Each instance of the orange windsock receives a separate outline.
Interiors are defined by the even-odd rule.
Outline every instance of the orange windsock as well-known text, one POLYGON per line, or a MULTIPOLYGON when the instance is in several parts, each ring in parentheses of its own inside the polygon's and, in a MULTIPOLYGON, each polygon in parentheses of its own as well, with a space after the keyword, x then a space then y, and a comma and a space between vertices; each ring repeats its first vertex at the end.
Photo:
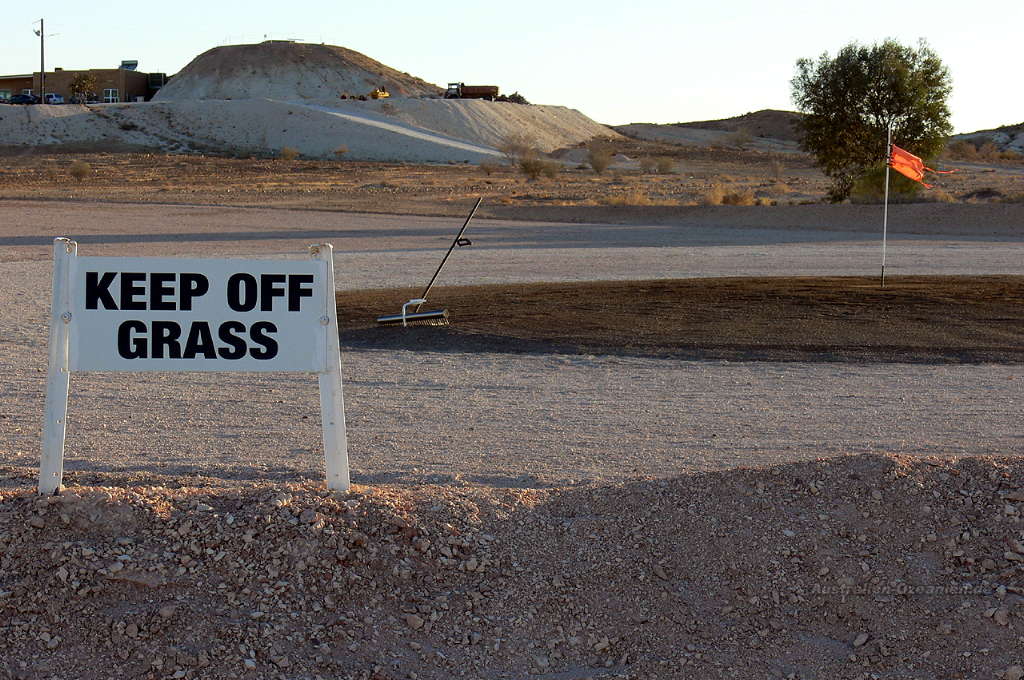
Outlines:
POLYGON ((893 144, 891 149, 889 160, 889 166, 906 177, 922 184, 928 188, 932 186, 923 182, 925 167, 921 158, 918 157, 905 150, 900 148, 893 144))
POLYGON ((932 188, 932 185, 923 182, 924 172, 927 171, 939 174, 948 174, 956 172, 956 170, 937 171, 924 165, 922 159, 892 144, 888 164, 892 168, 910 179, 918 182, 927 188, 932 188))

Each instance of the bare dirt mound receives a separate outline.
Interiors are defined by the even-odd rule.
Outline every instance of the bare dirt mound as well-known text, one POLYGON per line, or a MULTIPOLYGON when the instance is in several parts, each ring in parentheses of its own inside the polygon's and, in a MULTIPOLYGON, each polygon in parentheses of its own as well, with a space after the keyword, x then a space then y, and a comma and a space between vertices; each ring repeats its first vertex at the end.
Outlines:
POLYGON ((717 130, 732 132, 743 130, 756 137, 765 137, 794 142, 799 142, 801 137, 797 125, 803 115, 795 112, 776 110, 763 110, 725 119, 679 123, 675 123, 677 127, 717 130))
POLYGON ((633 139, 683 146, 712 147, 741 145, 745 148, 768 152, 799 153, 800 132, 797 124, 802 115, 794 112, 771 110, 764 110, 726 119, 669 124, 634 123, 612 127, 616 131, 633 139), (743 135, 742 141, 735 136, 742 131, 743 135))
POLYGON ((554 284, 532 284, 439 288, 432 292, 430 306, 449 308, 452 326, 399 328, 374 326, 376 315, 399 313, 401 303, 422 293, 415 289, 339 292, 338 311, 343 340, 348 345, 466 351, 599 353, 696 359, 971 363, 976 362, 1024 363, 1024 276, 990 276, 982 277, 890 277, 883 290, 878 280, 859 277, 729 278, 554 284))
POLYGON ((434 487, 360 487, 335 496, 316 485, 256 485, 232 488, 78 487, 51 498, 36 498, 28 487, 0 493, 0 678, 358 678, 366 680, 477 678, 736 678, 1021 678, 1018 641, 1024 598, 1024 535, 1019 528, 1024 492, 1024 463, 1017 459, 933 460, 873 455, 607 486, 537 490, 434 487))
POLYGON ((363 95, 382 85, 391 95, 410 97, 441 94, 442 90, 437 86, 387 66, 360 53, 343 47, 278 41, 268 41, 263 43, 215 47, 198 56, 176 75, 155 97, 155 101, 188 101, 200 99, 242 99, 267 98, 291 100, 300 99, 333 99, 344 93, 353 96, 363 95))

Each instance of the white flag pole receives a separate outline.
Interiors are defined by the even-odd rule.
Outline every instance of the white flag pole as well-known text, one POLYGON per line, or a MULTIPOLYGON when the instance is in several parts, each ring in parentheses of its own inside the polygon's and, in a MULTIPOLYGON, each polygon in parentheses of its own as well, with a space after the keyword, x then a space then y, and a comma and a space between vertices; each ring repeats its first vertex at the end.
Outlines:
POLYGON ((884 201, 883 224, 882 258, 881 269, 881 287, 884 288, 885 284, 885 267, 886 255, 887 233, 887 219, 888 207, 890 164, 892 149, 892 126, 890 122, 888 127, 886 156, 884 201))

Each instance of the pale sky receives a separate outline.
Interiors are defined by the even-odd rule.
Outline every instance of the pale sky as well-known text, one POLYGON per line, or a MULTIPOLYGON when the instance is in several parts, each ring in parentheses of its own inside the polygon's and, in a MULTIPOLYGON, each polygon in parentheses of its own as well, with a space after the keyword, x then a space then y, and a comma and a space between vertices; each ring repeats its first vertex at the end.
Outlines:
POLYGON ((115 67, 124 59, 138 59, 140 71, 175 73, 200 53, 215 46, 287 38, 341 45, 441 86, 450 81, 499 85, 503 93, 518 91, 533 103, 572 106, 603 124, 683 122, 728 117, 766 108, 794 110, 789 87, 797 58, 835 53, 849 42, 873 43, 891 37, 911 46, 924 37, 950 70, 954 84, 950 104, 955 132, 967 132, 1024 122, 1024 91, 1018 74, 1023 58, 1024 1, 1019 0, 961 1, 874 0, 819 2, 734 0, 730 2, 525 0, 514 2, 378 0, 374 2, 181 0, 165 3, 118 0, 43 0, 37 3, 8 3, 4 13, 4 38, 0 43, 0 74, 28 73, 39 69, 38 19, 46 19, 46 70, 115 67))

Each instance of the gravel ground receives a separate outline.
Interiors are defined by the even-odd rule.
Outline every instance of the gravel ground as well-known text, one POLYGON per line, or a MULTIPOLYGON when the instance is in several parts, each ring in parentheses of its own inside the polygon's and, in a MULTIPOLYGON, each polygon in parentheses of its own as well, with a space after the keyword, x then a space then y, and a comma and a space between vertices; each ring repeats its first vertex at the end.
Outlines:
MULTIPOLYGON (((1016 420, 1021 408, 1021 373, 1018 366, 855 365, 701 362, 587 356, 463 354, 358 350, 343 355, 351 456, 355 480, 403 482, 446 481, 522 486, 655 476, 864 452, 954 455, 1021 453, 1024 445, 1016 420)), ((321 469, 316 382, 306 375, 79 375, 73 376, 68 447, 68 471, 317 479, 321 469)), ((878 247, 856 232, 719 228, 680 235, 679 230, 487 223, 474 226, 475 247, 456 253, 444 275, 447 283, 731 275, 860 273, 877 265, 878 247)), ((75 224, 83 254, 261 254, 292 251, 348 228, 336 260, 339 285, 346 288, 410 285, 428 278, 452 229, 451 220, 228 209, 145 206, 71 206, 13 203, 11 226, 52 210, 68 219, 49 229, 75 224), (217 226, 230 223, 240 238, 225 236, 217 226)), ((26 228, 9 227, 0 239, 10 248, 0 269, 4 281, 2 345, 4 458, 24 473, 36 467, 46 367, 46 326, 49 284, 48 236, 35 236, 26 228)), ((918 235, 893 239, 890 273, 1024 273, 1024 240, 918 235)))
MULTIPOLYGON (((1024 441, 1020 432, 1022 366, 688 361, 611 356, 348 350, 343 355, 354 488, 336 495, 323 489, 315 379, 302 375, 83 374, 72 376, 66 492, 42 499, 34 494, 46 366, 49 248, 24 211, 0 228, 3 320, 0 337, 0 676, 3 680, 120 678, 338 680, 754 678, 853 679, 1024 678, 1019 642, 1024 624, 1024 441)), ((708 273, 740 275, 754 262, 765 271, 851 265, 845 237, 793 230, 764 231, 752 245, 734 229, 702 230, 705 245, 615 243, 568 228, 519 224, 516 246, 497 250, 483 239, 453 261, 452 282, 475 283, 486 277, 551 280, 693 275, 696 262, 708 273)), ((287 233, 238 241, 195 228, 189 219, 219 211, 150 208, 137 223, 121 223, 114 208, 80 252, 217 255, 294 252, 325 235, 287 233)), ((409 285, 427 276, 451 226, 430 220, 349 216, 363 230, 358 251, 337 258, 342 286, 409 285), (421 251, 407 251, 408 229, 420 229, 421 251)), ((900 250, 934 273, 1021 273, 1021 242, 959 239, 948 235, 900 242, 900 250)), ((277 211, 222 212, 218 219, 272 223, 295 218, 277 211)), ((70 211, 71 224, 90 223, 96 215, 70 211)), ((32 205, 43 216, 66 208, 32 205)))

